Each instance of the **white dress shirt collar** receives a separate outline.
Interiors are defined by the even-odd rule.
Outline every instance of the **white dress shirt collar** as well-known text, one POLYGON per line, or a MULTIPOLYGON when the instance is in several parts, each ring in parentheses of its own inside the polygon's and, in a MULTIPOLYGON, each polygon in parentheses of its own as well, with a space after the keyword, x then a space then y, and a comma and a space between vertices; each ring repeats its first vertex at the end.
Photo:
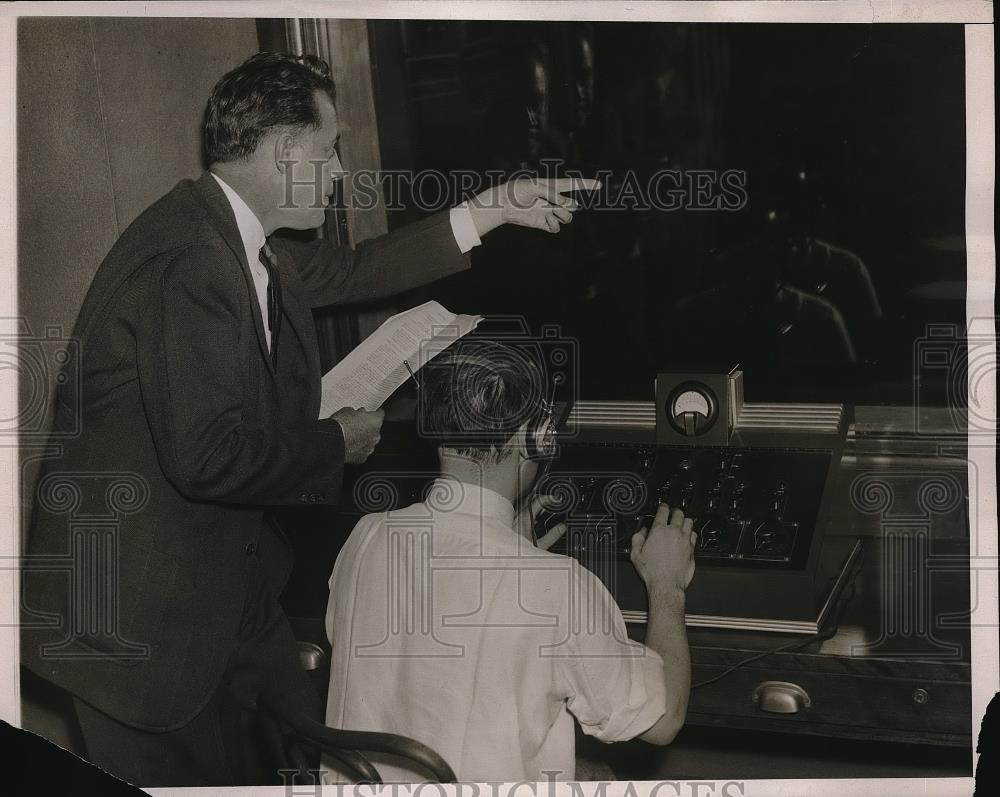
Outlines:
POLYGON ((212 173, 226 197, 233 211, 244 248, 254 287, 257 304, 263 323, 264 335, 269 350, 271 346, 271 335, 268 312, 267 291, 269 278, 267 270, 260 260, 260 251, 266 240, 264 230, 258 218, 236 191, 217 175, 212 173))
POLYGON ((476 516, 483 519, 492 519, 507 529, 513 530, 515 515, 514 506, 507 498, 485 487, 465 482, 449 476, 440 476, 428 490, 425 502, 433 511, 445 514, 456 513, 476 516))

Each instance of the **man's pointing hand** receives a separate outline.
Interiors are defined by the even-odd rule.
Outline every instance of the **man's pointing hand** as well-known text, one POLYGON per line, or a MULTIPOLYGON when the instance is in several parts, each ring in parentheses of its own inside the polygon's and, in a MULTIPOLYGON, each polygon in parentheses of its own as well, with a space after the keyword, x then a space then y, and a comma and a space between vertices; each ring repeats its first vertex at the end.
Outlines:
POLYGON ((525 177, 514 180, 481 193, 467 203, 478 234, 482 236, 504 223, 535 228, 554 233, 558 232, 562 224, 571 222, 573 213, 580 205, 564 193, 575 191, 600 189, 601 183, 597 180, 581 178, 564 178, 546 179, 525 177))

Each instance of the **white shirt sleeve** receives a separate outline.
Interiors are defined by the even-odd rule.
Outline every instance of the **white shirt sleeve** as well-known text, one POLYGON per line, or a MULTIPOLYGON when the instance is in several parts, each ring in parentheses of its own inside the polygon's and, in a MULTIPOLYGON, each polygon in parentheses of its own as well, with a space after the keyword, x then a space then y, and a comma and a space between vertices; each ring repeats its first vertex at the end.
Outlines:
POLYGON ((457 244, 463 254, 480 245, 481 241, 467 204, 464 203, 450 210, 450 223, 457 244))
POLYGON ((574 588, 582 590, 580 605, 598 613, 569 639, 571 651, 561 662, 562 677, 568 694, 567 707, 579 722, 582 730, 604 742, 624 741, 640 735, 651 728, 667 710, 663 660, 655 651, 628 638, 620 609, 599 579, 581 567, 574 574, 574 588))

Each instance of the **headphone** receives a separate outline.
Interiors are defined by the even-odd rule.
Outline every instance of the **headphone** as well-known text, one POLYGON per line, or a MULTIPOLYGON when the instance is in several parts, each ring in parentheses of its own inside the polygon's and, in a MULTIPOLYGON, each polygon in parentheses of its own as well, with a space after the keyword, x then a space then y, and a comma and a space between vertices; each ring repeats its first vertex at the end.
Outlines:
POLYGON ((546 397, 540 401, 539 410, 528 423, 525 436, 527 458, 533 460, 550 460, 554 457, 556 449, 556 422, 554 417, 555 395, 556 386, 562 382, 562 374, 556 374, 550 382, 546 397))

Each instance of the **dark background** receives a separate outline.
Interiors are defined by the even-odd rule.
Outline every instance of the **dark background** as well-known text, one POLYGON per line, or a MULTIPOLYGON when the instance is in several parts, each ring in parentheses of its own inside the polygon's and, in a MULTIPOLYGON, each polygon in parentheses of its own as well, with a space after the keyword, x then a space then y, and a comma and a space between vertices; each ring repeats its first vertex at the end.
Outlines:
MULTIPOLYGON (((642 187, 659 168, 745 171, 748 204, 739 211, 583 210, 559 237, 517 228, 501 228, 473 255, 474 269, 403 298, 402 308, 433 298, 456 312, 523 315, 535 335, 547 323, 579 341, 582 398, 650 399, 657 371, 744 368, 748 400, 809 400, 906 405, 914 402, 915 353, 930 324, 965 324, 964 176, 965 172, 964 35, 960 25, 775 25, 377 21, 370 23, 383 168, 392 169, 541 171, 541 159, 555 158, 586 175, 611 170, 604 191, 614 198, 631 172, 642 187), (831 257, 825 243, 847 251, 831 257)), ((945 389, 963 366, 958 346, 949 366, 923 373, 921 404, 963 401, 945 389)), ((404 195, 406 209, 389 213, 392 228, 422 215, 404 195)))

